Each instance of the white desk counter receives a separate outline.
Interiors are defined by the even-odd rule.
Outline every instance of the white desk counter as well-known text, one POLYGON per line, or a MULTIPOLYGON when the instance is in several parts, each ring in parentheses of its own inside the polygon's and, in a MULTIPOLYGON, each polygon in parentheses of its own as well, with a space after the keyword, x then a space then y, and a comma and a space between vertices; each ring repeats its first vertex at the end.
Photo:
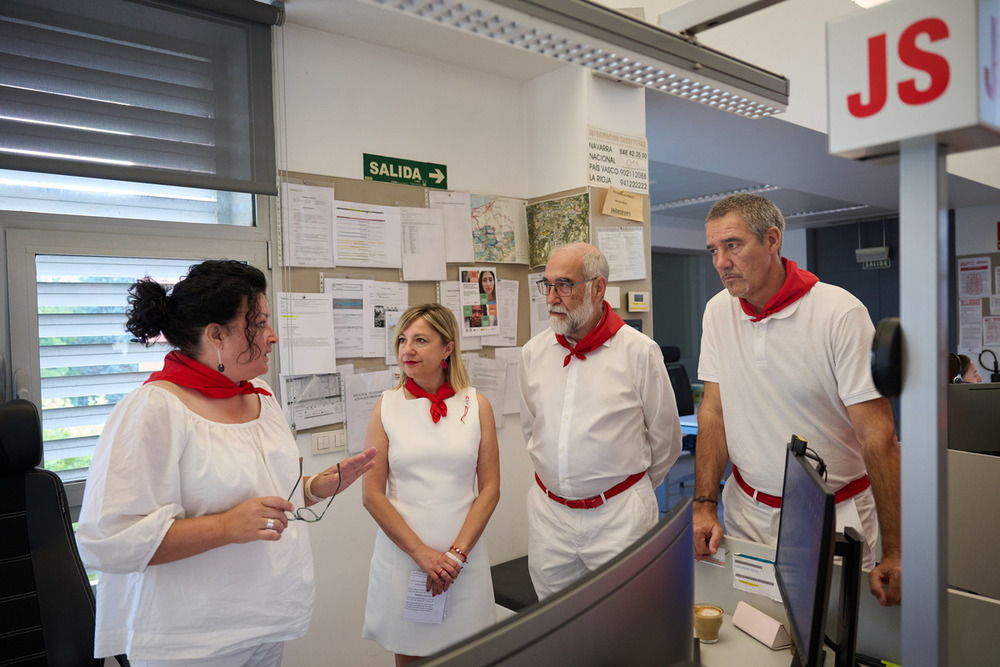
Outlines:
POLYGON ((789 648, 774 650, 769 649, 761 643, 732 624, 732 616, 727 614, 717 643, 713 644, 700 644, 701 663, 706 667, 733 667, 737 666, 768 667, 788 667, 793 659, 789 648))
MULTIPOLYGON (((773 651, 732 624, 732 615, 738 602, 742 600, 787 626, 787 618, 783 606, 769 598, 733 588, 732 557, 734 552, 774 560, 774 548, 726 537, 721 545, 727 549, 726 567, 719 567, 700 562, 695 563, 695 602, 715 604, 725 609, 726 617, 717 643, 700 645, 702 664, 706 667, 730 667, 735 664, 757 667, 786 667, 793 659, 788 649, 773 651)), ((980 665, 995 664, 1000 654, 1000 600, 948 590, 948 665, 980 665)), ((861 654, 901 664, 902 646, 900 636, 901 607, 881 607, 868 590, 867 571, 861 576, 857 651, 861 654)), ((827 618, 827 633, 833 637, 837 605, 839 601, 839 566, 835 566, 827 618)), ((832 657, 828 650, 827 666, 832 665, 832 657)))

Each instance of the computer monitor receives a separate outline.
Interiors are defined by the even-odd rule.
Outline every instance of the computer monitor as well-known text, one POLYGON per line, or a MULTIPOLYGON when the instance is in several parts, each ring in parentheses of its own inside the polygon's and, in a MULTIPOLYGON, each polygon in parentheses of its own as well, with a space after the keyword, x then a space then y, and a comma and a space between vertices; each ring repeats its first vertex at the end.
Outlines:
POLYGON ((605 665, 691 665, 694 658, 693 611, 694 600, 692 510, 691 499, 684 499, 672 508, 657 525, 619 556, 566 589, 457 644, 416 663, 425 667, 465 667, 543 665, 571 665, 582 667, 605 665))
POLYGON ((838 667, 853 667, 856 643, 862 537, 850 527, 841 535, 835 534, 835 505, 834 494, 804 455, 793 452, 790 445, 786 457, 781 517, 775 561, 776 578, 788 619, 789 631, 795 646, 792 667, 818 667, 823 664, 827 622, 827 612, 835 555, 841 556, 841 588, 836 627, 836 642, 832 642, 838 667))
POLYGON ((1000 455, 1000 388, 1000 383, 961 383, 947 386, 948 442, 949 449, 993 455, 1000 455))

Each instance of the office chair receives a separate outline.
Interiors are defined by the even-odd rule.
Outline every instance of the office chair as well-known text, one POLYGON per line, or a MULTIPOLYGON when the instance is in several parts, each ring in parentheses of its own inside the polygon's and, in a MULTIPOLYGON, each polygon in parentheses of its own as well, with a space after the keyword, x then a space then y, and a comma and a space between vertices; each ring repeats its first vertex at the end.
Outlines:
MULTIPOLYGON (((680 349, 676 346, 661 346, 661 350, 674 393, 678 415, 681 416, 695 414, 693 394, 688 374, 685 367, 679 363, 680 357, 680 349)), ((696 444, 696 435, 684 435, 682 441, 682 450, 690 452, 693 457, 696 444)), ((688 474, 671 484, 677 484, 683 491, 686 484, 695 478, 694 474, 688 474)))
POLYGON ((661 350, 674 393, 679 416, 694 414, 694 402, 690 381, 685 367, 679 363, 680 357, 680 349, 676 346, 661 346, 661 350))
MULTIPOLYGON (((42 460, 42 436, 39 415, 34 403, 19 399, 0 405, 0 565, 0 642, 3 664, 37 667, 100 667, 105 662, 93 658, 95 620, 94 595, 79 556, 70 520, 64 487, 56 474, 38 467, 42 460)), ((129 665, 125 656, 116 656, 119 665, 129 665)))

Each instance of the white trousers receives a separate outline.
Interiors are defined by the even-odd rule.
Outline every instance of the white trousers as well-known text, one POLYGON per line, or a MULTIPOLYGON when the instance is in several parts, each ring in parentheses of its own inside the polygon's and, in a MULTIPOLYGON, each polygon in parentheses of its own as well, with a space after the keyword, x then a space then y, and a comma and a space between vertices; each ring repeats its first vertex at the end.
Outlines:
MULTIPOLYGON (((725 534, 754 542, 775 546, 777 542, 781 511, 756 501, 741 489, 733 477, 724 485, 722 496, 725 534)), ((875 566, 880 555, 879 540, 879 526, 873 493, 868 489, 836 505, 836 530, 842 531, 845 526, 850 526, 858 530, 864 537, 862 560, 863 567, 870 570, 875 566)))
POLYGON ((205 658, 170 660, 128 660, 133 667, 277 667, 281 666, 284 642, 274 642, 251 647, 234 652, 205 658))
POLYGON ((591 509, 571 509, 552 500, 541 490, 537 483, 532 483, 527 499, 528 529, 528 556, 529 572, 539 601, 565 588, 589 572, 595 570, 619 554, 653 527, 659 519, 659 511, 654 491, 647 476, 599 507, 591 509))

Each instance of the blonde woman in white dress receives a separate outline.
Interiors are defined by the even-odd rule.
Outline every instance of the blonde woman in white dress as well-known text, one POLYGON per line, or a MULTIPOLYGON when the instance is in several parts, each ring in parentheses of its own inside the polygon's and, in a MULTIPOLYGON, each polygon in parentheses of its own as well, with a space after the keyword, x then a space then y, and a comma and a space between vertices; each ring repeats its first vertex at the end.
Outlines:
POLYGON ((372 412, 365 447, 376 447, 375 467, 364 477, 363 489, 364 505, 380 527, 372 558, 363 635, 396 654, 396 665, 404 665, 437 651, 495 623, 495 607, 486 545, 478 543, 499 499, 499 457, 495 422, 489 401, 469 385, 458 347, 458 326, 451 311, 438 303, 410 307, 398 321, 395 347, 404 376, 397 388, 385 392, 372 412), (403 609, 412 572, 425 579, 424 589, 435 595, 448 592, 445 617, 440 624, 404 620, 403 609))

